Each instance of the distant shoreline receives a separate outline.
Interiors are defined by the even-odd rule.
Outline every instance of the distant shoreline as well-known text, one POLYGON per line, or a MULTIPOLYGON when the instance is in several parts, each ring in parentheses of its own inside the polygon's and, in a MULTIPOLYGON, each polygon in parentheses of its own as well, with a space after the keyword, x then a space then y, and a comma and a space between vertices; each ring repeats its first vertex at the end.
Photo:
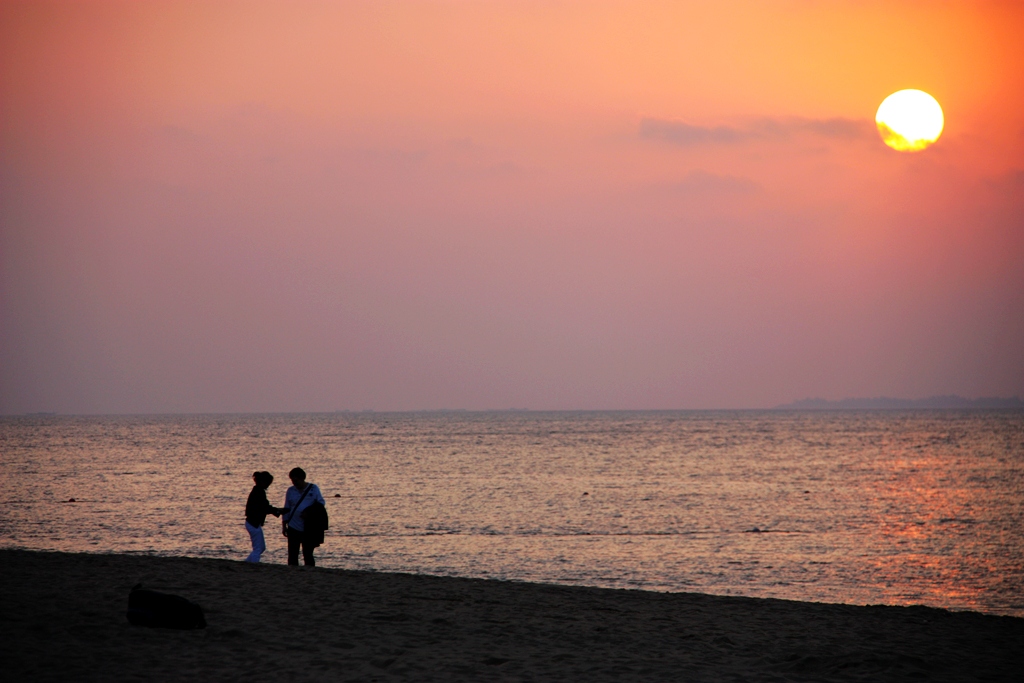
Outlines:
POLYGON ((955 395, 949 395, 917 399, 904 399, 884 397, 866 398, 847 398, 834 401, 818 398, 809 398, 778 406, 773 410, 1015 410, 1024 409, 1024 403, 1019 396, 1007 397, 985 397, 970 399, 955 395))
POLYGON ((1024 410, 1024 400, 1016 396, 1007 398, 1000 397, 969 399, 957 396, 940 396, 924 399, 866 398, 848 398, 835 401, 817 398, 810 398, 765 408, 659 408, 637 409, 529 409, 525 408, 505 409, 437 409, 361 411, 337 410, 329 411, 178 412, 128 413, 76 413, 42 412, 0 413, 0 418, 39 418, 60 417, 64 418, 141 417, 232 417, 251 416, 334 415, 350 417, 385 417, 390 415, 468 415, 509 414, 513 415, 614 414, 729 413, 757 413, 790 411, 921 410, 1024 410))
POLYGON ((1015 680, 1024 668, 1024 619, 919 607, 867 607, 681 593, 661 593, 330 569, 313 569, 196 558, 57 553, 0 549, 0 598, 5 606, 5 619, 0 622, 0 651, 7 673, 40 681, 140 679, 159 680, 318 680, 463 681, 492 680, 571 681, 664 680, 855 680, 900 681, 915 677, 934 681, 1015 680), (203 607, 209 627, 198 631, 173 631, 131 626, 125 616, 128 592, 135 583, 184 596, 203 607))

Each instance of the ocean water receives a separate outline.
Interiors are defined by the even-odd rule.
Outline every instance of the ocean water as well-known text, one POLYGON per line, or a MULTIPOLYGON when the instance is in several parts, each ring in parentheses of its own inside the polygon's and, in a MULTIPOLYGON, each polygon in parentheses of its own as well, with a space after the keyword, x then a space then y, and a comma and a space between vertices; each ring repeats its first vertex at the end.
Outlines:
MULTIPOLYGON (((268 469, 277 477, 268 494, 280 506, 290 467, 302 466, 327 498, 332 527, 317 554, 321 566, 666 591, 685 591, 858 604, 916 604, 1024 616, 1024 413, 1018 411, 796 412, 729 412, 571 413, 361 413, 278 415, 83 417, 35 416, 0 418, 0 547, 244 559, 249 550, 242 515, 254 470, 268 469)), ((268 517, 266 562, 284 563, 284 544, 278 521, 268 517)))

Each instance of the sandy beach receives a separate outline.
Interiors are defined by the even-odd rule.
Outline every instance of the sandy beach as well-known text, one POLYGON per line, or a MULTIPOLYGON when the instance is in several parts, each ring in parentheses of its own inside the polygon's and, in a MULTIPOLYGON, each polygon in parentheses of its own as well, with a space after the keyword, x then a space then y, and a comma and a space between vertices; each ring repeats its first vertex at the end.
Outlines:
POLYGON ((866 607, 689 594, 671 594, 282 566, 218 560, 0 550, 0 601, 4 605, 0 646, 7 675, 34 680, 152 680, 429 681, 433 680, 588 681, 648 680, 653 681, 1004 681, 1019 680, 1024 667, 1024 619, 915 607, 866 607), (136 583, 181 595, 202 605, 209 626, 204 630, 178 631, 131 626, 125 618, 129 589, 136 583))

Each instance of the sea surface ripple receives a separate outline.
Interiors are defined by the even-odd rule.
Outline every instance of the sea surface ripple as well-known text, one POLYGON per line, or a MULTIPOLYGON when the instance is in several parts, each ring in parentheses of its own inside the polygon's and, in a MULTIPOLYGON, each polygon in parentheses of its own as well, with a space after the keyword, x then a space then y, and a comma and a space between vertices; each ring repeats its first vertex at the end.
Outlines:
MULTIPOLYGON (((1024 616, 1024 413, 1017 411, 920 411, 752 412, 468 412, 80 417, 34 416, 0 418, 0 546, 84 552, 138 553, 243 559, 249 550, 242 514, 254 469, 274 473, 271 502, 283 500, 289 468, 302 466, 327 497, 332 527, 318 555, 323 566, 665 591, 685 591, 858 604, 915 604, 1024 616)), ((284 543, 276 519, 268 518, 266 562, 284 562, 284 543)))

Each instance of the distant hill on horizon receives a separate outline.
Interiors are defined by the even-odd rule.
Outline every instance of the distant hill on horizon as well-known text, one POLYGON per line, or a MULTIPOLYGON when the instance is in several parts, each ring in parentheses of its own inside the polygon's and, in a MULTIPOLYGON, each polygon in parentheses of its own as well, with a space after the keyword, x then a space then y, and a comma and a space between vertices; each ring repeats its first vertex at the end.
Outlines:
POLYGON ((866 398, 846 398, 835 401, 818 398, 808 398, 777 406, 773 409, 818 410, 868 409, 877 410, 920 409, 1024 409, 1024 403, 1019 396, 1007 397, 985 397, 970 399, 955 395, 947 395, 918 399, 905 399, 884 397, 866 398))

